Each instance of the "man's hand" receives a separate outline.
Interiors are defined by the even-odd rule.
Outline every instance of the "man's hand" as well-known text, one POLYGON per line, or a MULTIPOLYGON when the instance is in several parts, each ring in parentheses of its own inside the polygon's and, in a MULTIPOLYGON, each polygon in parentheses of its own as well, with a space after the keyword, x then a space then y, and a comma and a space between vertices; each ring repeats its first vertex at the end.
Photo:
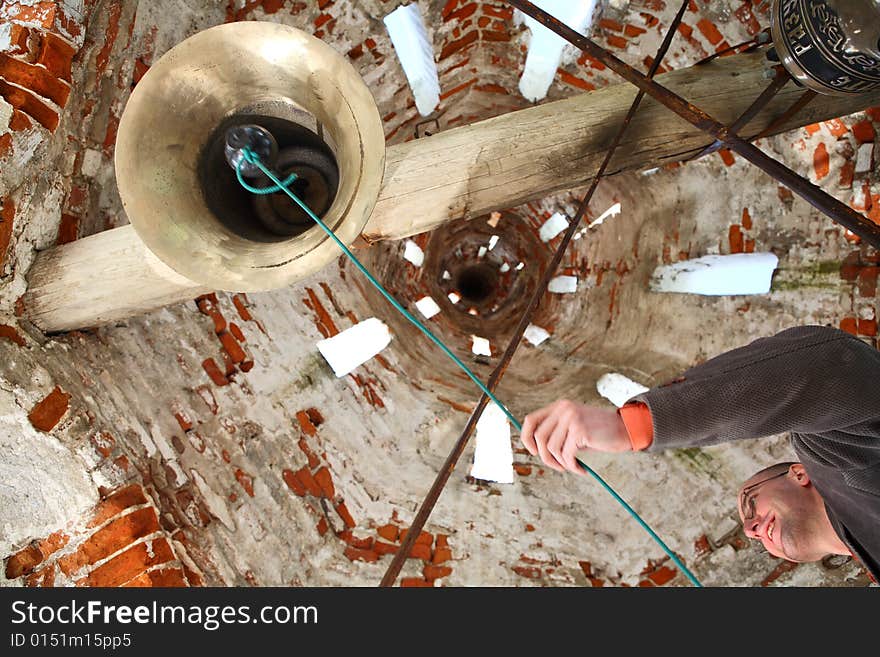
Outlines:
POLYGON ((581 474, 586 474, 576 461, 576 454, 579 450, 590 449, 605 452, 632 451, 632 445, 624 424, 615 409, 595 407, 567 400, 559 400, 526 416, 521 433, 521 442, 532 455, 538 455, 546 465, 560 472, 569 471, 581 474))

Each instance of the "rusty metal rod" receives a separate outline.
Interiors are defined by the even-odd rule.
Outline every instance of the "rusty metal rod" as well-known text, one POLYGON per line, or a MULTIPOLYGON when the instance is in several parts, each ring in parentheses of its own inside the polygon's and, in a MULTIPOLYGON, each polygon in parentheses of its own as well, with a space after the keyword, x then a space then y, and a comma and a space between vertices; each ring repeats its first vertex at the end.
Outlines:
MULTIPOLYGON (((756 116, 758 112, 766 106, 790 80, 791 78, 782 66, 776 66, 776 74, 772 82, 729 128, 732 133, 738 134, 743 127, 756 116)), ((696 159, 714 153, 723 147, 723 143, 717 140, 713 144, 709 145, 692 159, 696 159)))
POLYGON ((785 112, 774 120, 763 130, 758 134, 750 138, 749 141, 752 142, 762 138, 775 131, 777 127, 785 123, 810 103, 817 95, 816 91, 807 90, 785 112))
POLYGON ((750 143, 733 134, 728 128, 700 109, 630 66, 588 38, 580 34, 527 0, 505 0, 511 5, 523 12, 597 60, 696 127, 723 142, 730 149, 787 187, 814 207, 876 248, 880 248, 880 225, 875 224, 862 215, 772 158, 750 143))
MULTIPOLYGON (((551 278, 560 264, 565 251, 588 208, 593 195, 645 94, 640 91, 635 98, 598 171, 589 189, 580 203, 576 214, 565 233, 561 242, 537 286, 507 348, 489 379, 487 388, 493 391, 506 370, 541 299, 551 278)), ((483 393, 469 418, 461 434, 444 463, 429 491, 419 508, 400 548, 395 554, 380 583, 381 587, 392 587, 404 563, 463 452, 476 424, 489 401, 489 397, 483 393)), ((670 46, 675 33, 688 5, 688 0, 684 0, 660 47, 648 73, 649 78, 654 76, 670 46)))

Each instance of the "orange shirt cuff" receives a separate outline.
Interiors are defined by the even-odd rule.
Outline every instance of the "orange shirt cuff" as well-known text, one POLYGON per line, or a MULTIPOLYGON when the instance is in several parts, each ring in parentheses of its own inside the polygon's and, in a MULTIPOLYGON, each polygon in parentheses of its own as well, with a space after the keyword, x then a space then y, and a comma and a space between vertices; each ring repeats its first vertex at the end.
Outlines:
POLYGON ((626 404, 617 410, 626 428, 634 451, 640 451, 645 449, 651 445, 653 441, 653 425, 651 413, 647 405, 641 402, 635 402, 626 404))

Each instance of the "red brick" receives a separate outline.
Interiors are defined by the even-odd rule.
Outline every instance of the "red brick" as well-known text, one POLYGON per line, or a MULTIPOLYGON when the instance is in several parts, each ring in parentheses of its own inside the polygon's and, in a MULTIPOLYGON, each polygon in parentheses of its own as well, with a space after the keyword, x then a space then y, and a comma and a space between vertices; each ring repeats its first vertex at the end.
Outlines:
POLYGON ((856 318, 852 317, 842 319, 839 326, 840 330, 844 331, 853 335, 858 335, 857 324, 856 318))
POLYGON ((661 586, 669 582, 677 575, 677 571, 666 566, 662 566, 648 575, 648 577, 656 586, 661 586))
POLYGON ((329 526, 326 518, 322 517, 319 521, 316 526, 317 532, 318 530, 319 535, 323 537, 327 533, 329 526))
POLYGON ((629 37, 633 38, 645 33, 646 31, 645 29, 635 26, 631 25, 627 25, 624 29, 624 34, 629 37))
POLYGON ((303 467, 295 473, 295 477, 306 491, 310 494, 316 497, 322 497, 322 492, 320 487, 307 467, 303 467))
POLYGON ((875 142, 875 130, 872 122, 867 120, 856 123, 856 124, 852 126, 852 132, 856 139, 860 143, 875 142))
POLYGON ((381 541, 374 541, 373 549, 378 555, 394 554, 398 551, 399 547, 397 546, 388 544, 381 541))
POLYGON ((627 40, 617 35, 608 35, 606 38, 606 43, 610 46, 619 49, 623 50, 627 48, 628 44, 627 40))
POLYGON ((452 572, 452 568, 443 566, 429 565, 424 565, 423 574, 426 580, 433 580, 443 578, 449 576, 452 572))
POLYGON ((434 550, 433 558, 432 556, 431 562, 436 565, 439 564, 444 563, 452 559, 452 552, 450 548, 446 547, 439 547, 434 550))
POLYGON ((29 575, 43 561, 44 557, 36 544, 31 544, 10 557, 6 561, 5 575, 7 579, 12 580, 24 575, 29 575))
POLYGON ((220 386, 228 385, 229 381, 225 375, 220 369, 213 358, 209 358, 202 362, 202 366, 215 385, 220 386))
POLYGON ((475 13, 478 7, 477 2, 471 2, 470 4, 466 4, 448 15, 444 20, 447 21, 454 19, 462 21, 475 13))
POLYGON ((184 587, 189 586, 181 568, 168 568, 161 569, 151 570, 139 576, 123 585, 125 587, 160 587, 166 588, 177 587, 184 587))
POLYGON ((175 558, 169 543, 165 538, 159 538, 150 542, 149 549, 146 542, 139 543, 119 554, 92 571, 85 577, 76 582, 77 586, 102 587, 113 587, 118 586, 132 579, 150 567, 171 561, 175 558))
POLYGON ((282 478, 290 489, 298 496, 303 497, 306 493, 306 488, 297 478, 294 472, 286 468, 282 473, 282 478))
POLYGON ((317 431, 306 410, 296 412, 296 418, 303 432, 309 436, 313 436, 316 435, 317 431))
POLYGON ((563 69, 559 69, 558 72, 560 79, 564 82, 572 86, 589 91, 595 90, 595 85, 574 75, 569 73, 563 69))
POLYGON ((335 495, 335 489, 332 480, 332 476, 328 468, 324 466, 314 473, 314 478, 320 487, 325 497, 331 500, 335 495))
POLYGON ((126 487, 118 489, 97 505, 93 516, 87 525, 88 528, 94 528, 98 526, 127 509, 131 507, 142 505, 148 503, 143 488, 138 484, 133 484, 126 487))
POLYGON ((751 230, 752 226, 752 219, 748 208, 743 208, 742 215, 741 223, 743 228, 747 230, 751 230))
POLYGON ((0 274, 2 274, 2 269, 4 265, 9 244, 11 240, 15 210, 15 205, 11 198, 7 197, 0 197, 0 274))
POLYGON ((859 335, 870 336, 877 336, 877 323, 876 319, 858 319, 857 326, 857 331, 859 335))
POLYGON ((509 7, 499 7, 488 4, 483 4, 482 10, 485 15, 501 19, 505 21, 510 21, 513 17, 513 9, 509 7))
POLYGON ((416 543, 412 547, 409 554, 409 558, 421 559, 427 562, 431 561, 432 557, 431 553, 431 549, 429 545, 421 544, 416 543))
POLYGON ((515 566, 512 569, 515 573, 523 577, 531 579, 538 579, 542 577, 542 572, 540 568, 534 567, 515 566))
POLYGON ((24 339, 14 327, 0 323, 0 337, 8 340, 22 347, 26 346, 26 343, 24 339))
POLYGON ((842 189, 852 189, 854 177, 855 164, 852 160, 848 160, 843 163, 841 167, 838 186, 842 189))
POLYGON ((56 386, 51 393, 34 407, 28 415, 30 421, 33 426, 40 431, 49 432, 55 427, 67 411, 69 405, 70 395, 64 392, 57 386, 56 386))
POLYGON ((298 445, 301 451, 307 456, 309 468, 314 468, 318 466, 320 462, 318 458, 310 448, 308 444, 304 438, 298 440, 298 445))
POLYGON ((879 268, 876 266, 866 267, 861 268, 858 278, 858 288, 860 297, 872 297, 876 296, 876 291, 879 268))
POLYGON ((345 543, 354 548, 368 550, 373 550, 374 546, 374 541, 373 537, 367 537, 361 538, 354 536, 350 530, 345 530, 338 535, 345 543))
POLYGON ((604 18, 599 21, 599 26, 606 30, 617 32, 623 32, 624 26, 619 22, 612 19, 604 18))
POLYGON ((381 537, 391 542, 394 542, 398 540, 399 532, 399 528, 391 524, 387 524, 377 528, 377 534, 381 537))
MULTIPOLYGON (((419 545, 426 545, 430 546, 433 542, 433 535, 425 531, 421 531, 418 537, 415 539, 414 544, 419 545)), ((405 541, 407 535, 409 530, 405 529, 400 532, 399 539, 401 543, 405 541)))
POLYGON ((72 60, 76 53, 76 49, 66 41, 51 32, 47 32, 42 35, 39 53, 37 57, 37 63, 43 65, 52 75, 69 83, 72 81, 71 76, 72 60))
POLYGON ((447 43, 442 49, 439 56, 439 60, 443 60, 456 52, 463 49, 477 41, 478 37, 478 33, 476 30, 472 30, 459 39, 447 43))
POLYGON ((697 22, 697 27, 712 45, 718 45, 723 39, 722 35, 714 24, 707 19, 703 18, 697 22))
POLYGON ((740 225, 730 225, 729 234, 730 254, 742 253, 744 251, 743 236, 740 225))
POLYGON ((821 180, 828 175, 830 168, 828 152, 824 142, 820 142, 814 152, 813 160, 816 177, 816 181, 821 180))
POLYGON ((8 81, 35 93, 54 102, 61 107, 66 106, 70 93, 70 87, 41 66, 36 66, 11 57, 4 53, 0 53, 0 75, 8 81))
POLYGON ((230 332, 224 331, 218 336, 224 349, 231 359, 233 363, 240 363, 245 360, 246 354, 234 336, 230 332))
POLYGON ((784 560, 770 572, 761 583, 761 587, 765 587, 777 579, 783 574, 792 570, 798 566, 797 563, 784 560))
POLYGON ((433 583, 429 581, 420 578, 414 577, 406 577, 401 579, 400 586, 404 588, 412 587, 433 588, 433 583))
POLYGON ((356 526, 356 524, 347 507, 343 501, 335 507, 337 512, 347 527, 352 528, 356 526))
POLYGON ((441 17, 445 20, 451 15, 457 5, 459 0, 449 0, 441 11, 441 17))
POLYGON ((235 472, 235 478, 250 497, 254 497, 253 482, 252 477, 239 468, 235 472))
POLYGON ((378 561, 379 555, 374 551, 355 548, 350 546, 345 549, 344 554, 350 561, 364 561, 370 563, 378 561))
POLYGON ((835 118, 824 123, 831 134, 839 139, 847 134, 849 130, 844 122, 840 118, 835 118))
POLYGON ((160 530, 157 514, 154 508, 149 507, 138 510, 114 520, 107 525, 90 536, 73 554, 67 555, 58 561, 59 566, 64 573, 69 575, 84 566, 93 564, 139 539, 160 530))
POLYGON ((233 303, 239 315, 243 321, 253 321, 253 318, 245 304, 245 299, 244 301, 243 295, 237 294, 232 297, 233 303))
POLYGON ((62 213, 57 239, 57 244, 61 245, 75 241, 78 237, 80 218, 74 214, 62 213))
POLYGON ((718 152, 722 160, 726 166, 732 166, 735 162, 735 158, 733 153, 729 149, 723 148, 718 151, 718 152))
POLYGON ((246 338, 238 325, 234 323, 229 323, 229 330, 235 338, 237 340, 240 342, 246 342, 246 338))

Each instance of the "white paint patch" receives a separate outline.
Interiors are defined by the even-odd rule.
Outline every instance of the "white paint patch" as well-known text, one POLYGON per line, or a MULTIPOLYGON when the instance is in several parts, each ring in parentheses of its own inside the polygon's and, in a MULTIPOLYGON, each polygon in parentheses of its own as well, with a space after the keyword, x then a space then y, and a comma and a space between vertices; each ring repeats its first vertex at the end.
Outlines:
POLYGON ((523 264, 525 263, 521 262, 516 266, 516 270, 519 271, 523 269, 525 265, 523 264))
POLYGON ((419 267, 423 264, 424 258, 424 252, 413 240, 406 240, 405 245, 404 258, 417 267, 419 267))
POLYGON ((545 329, 533 324, 529 324, 524 332, 523 337, 534 346, 538 346, 550 337, 550 333, 545 329))
MULTIPOLYGON (((545 97, 561 63, 566 41, 530 17, 526 16, 517 10, 514 17, 517 23, 524 22, 531 33, 529 48, 523 72, 519 84, 519 89, 523 96, 529 100, 535 102, 545 97)), ((585 34, 585 28, 590 23, 596 4, 596 0, 535 0, 535 4, 578 32, 585 34)))
POLYGON ((15 402, 12 394, 0 389, 0 554, 9 555, 29 540, 42 538, 76 520, 98 501, 98 494, 82 461, 54 437, 35 430, 22 409, 15 402))
POLYGON ((489 340, 472 334, 472 352, 476 355, 480 355, 491 356, 491 346, 489 340))
POLYGON ((500 239, 498 235, 492 235, 490 238, 488 245, 488 249, 491 251, 495 247, 499 240, 500 239))
POLYGON ((92 149, 86 149, 84 153, 81 168, 83 175, 90 177, 95 177, 98 173, 101 167, 103 159, 102 155, 99 151, 92 149))
POLYGON ((653 274, 649 287, 651 291, 685 293, 716 296, 721 295, 736 295, 765 294, 769 292, 773 273, 778 264, 777 256, 771 253, 753 253, 749 254, 711 255, 658 267, 653 274))
POLYGON ((484 257, 487 252, 487 248, 484 246, 480 246, 478 250, 478 258, 480 258, 484 257))
POLYGON ((460 301, 461 297, 458 293, 454 292, 449 292, 448 297, 451 303, 456 304, 460 301))
POLYGON ((468 314, 475 316, 476 316, 480 315, 476 309, 472 307, 468 309, 468 314))
POLYGON ((874 143, 865 143, 860 146, 857 153, 855 168, 855 173, 865 173, 871 171, 873 167, 873 161, 874 143))
MULTIPOLYGON (((0 97, 0 132, 5 132, 8 128, 14 109, 11 104, 10 104, 0 97)), ((2 39, 0 39, 0 52, 4 51, 2 44, 2 39)), ((0 26, 1 31, 3 26, 0 26)))
POLYGON ((507 416, 495 403, 490 403, 484 410, 476 426, 476 433, 474 459, 470 473, 473 478, 501 483, 513 483, 514 477, 510 427, 507 416))
POLYGON ((406 6, 401 6, 383 19, 395 50, 413 93, 418 111, 423 116, 429 116, 439 103, 440 89, 433 47, 428 35, 418 4, 414 3, 406 6))
POLYGON ((509 265, 505 260, 499 268, 500 272, 505 273, 511 269, 509 265))
POLYGON ((602 224, 606 218, 613 217, 619 215, 621 211, 621 203, 618 202, 610 207, 598 217, 589 224, 586 228, 591 228, 598 225, 602 224))
POLYGON ((613 403, 615 406, 620 407, 631 398, 650 389, 638 383, 619 373, 608 373, 601 376, 596 383, 596 387, 599 394, 613 403))
POLYGON ((549 291, 555 293, 573 293, 577 291, 577 285, 578 279, 574 276, 563 275, 555 277, 549 281, 548 288, 549 291))
POLYGON ((383 350, 391 342, 391 334, 387 325, 377 318, 369 318, 330 338, 318 342, 317 346, 321 353, 333 369, 338 378, 346 375, 383 350))
POLYGON ((562 214, 557 212, 547 219, 540 229, 539 234, 540 239, 544 242, 549 241, 564 231, 569 225, 567 218, 562 214))
POLYGON ((441 312, 440 308, 431 296, 426 296, 414 302, 420 313, 427 319, 429 319, 441 312))
POLYGON ((191 468, 190 473, 193 480, 202 497, 209 512, 219 520, 229 530, 234 532, 236 528, 234 520, 230 512, 224 497, 215 492, 197 470, 191 468))
POLYGON ((447 271, 449 270, 444 270, 442 274, 442 279, 445 280, 450 280, 451 278, 451 274, 447 271))

